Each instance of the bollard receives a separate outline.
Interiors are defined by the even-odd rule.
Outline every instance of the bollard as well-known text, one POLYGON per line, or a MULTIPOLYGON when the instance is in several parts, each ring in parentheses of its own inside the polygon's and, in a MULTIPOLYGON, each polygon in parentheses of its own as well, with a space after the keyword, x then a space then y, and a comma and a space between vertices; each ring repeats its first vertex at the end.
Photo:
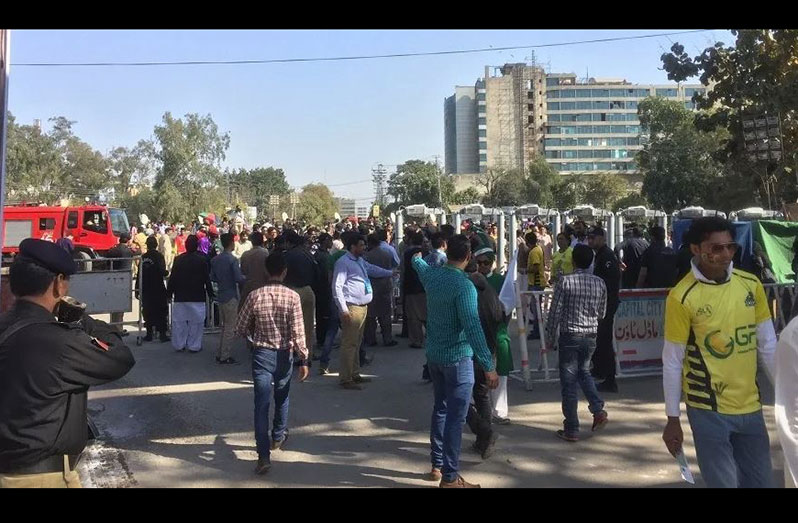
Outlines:
POLYGON ((510 260, 512 260, 515 255, 517 248, 518 244, 516 240, 516 236, 518 228, 518 220, 514 211, 510 216, 510 232, 508 242, 509 240, 509 250, 510 260))
POLYGON ((398 249, 399 244, 404 241, 404 215, 402 210, 399 210, 396 215, 395 238, 396 246, 398 249))
POLYGON ((616 218, 612 213, 608 219, 607 226, 607 232, 609 239, 608 246, 609 244, 610 249, 614 249, 616 244, 615 240, 616 218))
POLYGON ((458 213, 454 215, 454 220, 455 234, 461 234, 462 217, 460 213, 458 213))

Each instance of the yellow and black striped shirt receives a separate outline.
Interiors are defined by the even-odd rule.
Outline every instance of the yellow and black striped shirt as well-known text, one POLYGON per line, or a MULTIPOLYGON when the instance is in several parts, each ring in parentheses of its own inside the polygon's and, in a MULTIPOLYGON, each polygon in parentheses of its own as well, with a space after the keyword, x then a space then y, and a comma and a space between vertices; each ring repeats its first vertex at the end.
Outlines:
POLYGON ((686 346, 682 380, 684 399, 688 406, 729 414, 744 414, 758 411, 761 407, 756 379, 757 367, 757 325, 771 318, 763 285, 754 275, 734 269, 730 279, 723 283, 709 283, 699 280, 690 271, 670 292, 666 302, 665 325, 665 337, 667 341, 686 346))

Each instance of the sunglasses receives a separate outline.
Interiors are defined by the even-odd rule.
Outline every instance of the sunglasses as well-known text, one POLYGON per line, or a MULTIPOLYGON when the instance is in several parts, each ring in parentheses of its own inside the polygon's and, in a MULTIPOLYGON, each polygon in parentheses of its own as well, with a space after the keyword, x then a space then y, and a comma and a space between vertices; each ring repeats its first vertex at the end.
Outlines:
POLYGON ((714 244, 710 245, 710 249, 711 253, 717 255, 721 254, 725 251, 733 255, 737 252, 740 247, 738 243, 734 242, 722 244, 714 244))

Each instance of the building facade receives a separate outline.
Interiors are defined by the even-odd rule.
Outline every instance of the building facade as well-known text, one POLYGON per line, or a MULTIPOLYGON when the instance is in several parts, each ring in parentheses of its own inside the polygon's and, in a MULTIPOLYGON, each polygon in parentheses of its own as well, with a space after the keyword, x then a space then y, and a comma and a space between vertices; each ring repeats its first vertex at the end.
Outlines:
POLYGON ((370 213, 371 205, 364 205, 356 200, 347 198, 337 198, 338 206, 338 212, 343 219, 349 216, 355 216, 358 218, 368 218, 370 213))
MULTIPOLYGON (((623 79, 578 79, 575 74, 547 74, 542 67, 520 63, 485 68, 485 76, 476 81, 475 96, 477 167, 472 171, 473 163, 460 162, 462 146, 470 157, 474 141, 466 130, 460 130, 471 120, 459 122, 458 113, 471 114, 457 103, 459 92, 444 101, 446 169, 447 174, 464 174, 481 173, 494 168, 524 170, 537 155, 543 156, 554 169, 563 174, 578 174, 601 171, 631 175, 638 174, 634 156, 641 148, 641 128, 637 113, 639 101, 650 96, 658 96, 683 102, 687 108, 694 109, 693 94, 707 89, 700 85, 644 85, 632 84, 623 79)), ((471 103, 463 96, 462 106, 471 103)))
POLYGON ((477 96, 476 87, 462 86, 456 86, 454 95, 446 99, 444 106, 445 144, 445 171, 449 173, 472 173, 477 172, 478 166, 477 120, 477 96))

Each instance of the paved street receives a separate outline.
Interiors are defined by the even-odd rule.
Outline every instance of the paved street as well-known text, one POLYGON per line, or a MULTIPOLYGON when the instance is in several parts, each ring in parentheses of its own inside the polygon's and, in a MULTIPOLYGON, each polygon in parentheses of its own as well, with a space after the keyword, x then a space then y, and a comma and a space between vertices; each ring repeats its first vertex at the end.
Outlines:
MULTIPOLYGON (((80 468, 87 486, 167 487, 431 487, 422 477, 429 469, 428 428, 432 402, 432 386, 420 381, 424 351, 409 348, 405 338, 394 348, 376 347, 374 363, 363 372, 374 379, 363 392, 339 389, 336 374, 320 378, 315 364, 306 383, 292 382, 288 449, 272 453, 273 469, 265 476, 253 475, 256 457, 253 427, 253 395, 250 368, 245 348, 239 341, 234 356, 245 363, 231 366, 216 365, 214 358, 218 335, 206 335, 201 354, 175 353, 170 344, 148 343, 135 348, 135 335, 128 338, 138 362, 124 380, 91 390, 89 409, 103 435, 101 443, 91 447, 80 468)), ((621 394, 605 394, 611 424, 595 437, 589 433, 591 418, 585 402, 579 400, 584 439, 576 444, 560 441, 553 432, 562 426, 558 383, 543 383, 526 392, 521 381, 510 379, 510 425, 497 427, 500 435, 494 456, 484 462, 469 449, 475 437, 466 429, 463 441, 462 475, 484 487, 684 487, 675 462, 666 452, 660 438, 664 417, 660 378, 639 378, 620 381, 621 394)), ((765 409, 770 432, 777 485, 782 485, 781 453, 775 438, 771 406, 765 409)), ((685 418, 686 454, 698 478, 698 471, 685 418)), ((333 351, 332 371, 336 370, 338 350, 333 351)))

